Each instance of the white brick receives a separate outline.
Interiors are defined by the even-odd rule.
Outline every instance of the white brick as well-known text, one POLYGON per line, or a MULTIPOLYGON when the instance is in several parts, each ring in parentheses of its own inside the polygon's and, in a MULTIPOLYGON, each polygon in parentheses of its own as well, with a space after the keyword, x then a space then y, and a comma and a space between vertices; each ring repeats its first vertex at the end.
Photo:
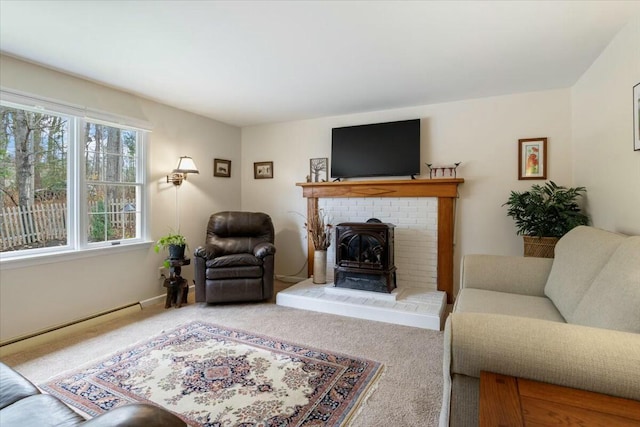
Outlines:
MULTIPOLYGON (((404 287, 409 286, 436 289, 437 265, 437 198, 360 198, 320 198, 318 204, 331 219, 333 224, 348 222, 363 222, 373 217, 395 225, 395 262, 397 269, 398 287, 404 287)), ((328 267, 333 268, 335 260, 335 241, 328 251, 328 267)))

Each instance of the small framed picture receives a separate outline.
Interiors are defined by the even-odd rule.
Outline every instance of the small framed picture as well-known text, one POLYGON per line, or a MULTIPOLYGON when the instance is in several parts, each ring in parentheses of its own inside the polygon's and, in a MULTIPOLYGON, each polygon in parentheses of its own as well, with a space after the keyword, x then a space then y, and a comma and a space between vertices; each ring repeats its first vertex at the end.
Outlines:
POLYGON ((547 138, 531 138, 527 139, 518 139, 518 180, 524 180, 547 179, 547 138))
POLYGON ((254 162, 254 179, 269 179, 273 178, 273 161, 267 162, 254 162))
POLYGON ((231 175, 231 161, 222 159, 214 159, 214 177, 224 177, 229 178, 231 175))
POLYGON ((634 139, 634 151, 640 151, 640 82, 633 87, 633 107, 634 139))
POLYGON ((309 174, 311 182, 324 182, 328 181, 328 158, 311 158, 310 161, 310 174, 309 174))

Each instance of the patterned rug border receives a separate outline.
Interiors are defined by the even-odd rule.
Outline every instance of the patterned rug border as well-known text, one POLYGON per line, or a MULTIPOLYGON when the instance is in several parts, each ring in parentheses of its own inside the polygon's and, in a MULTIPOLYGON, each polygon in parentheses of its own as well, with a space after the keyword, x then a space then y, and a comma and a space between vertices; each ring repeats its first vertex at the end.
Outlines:
MULTIPOLYGON (((339 419, 339 426, 348 426, 359 413, 365 408, 364 404, 378 387, 379 380, 384 375, 385 367, 382 363, 367 358, 336 351, 331 351, 264 334, 256 333, 240 328, 200 321, 188 321, 169 329, 165 329, 152 336, 140 340, 124 348, 90 361, 51 377, 38 386, 43 392, 54 395, 73 407, 78 412, 90 417, 99 415, 99 412, 94 411, 53 388, 48 385, 68 377, 81 374, 89 370, 101 370, 111 363, 118 363, 139 357, 152 342, 154 348, 167 341, 171 334, 176 334, 183 330, 194 330, 203 326, 230 333, 224 337, 237 343, 241 343, 271 351, 300 355, 300 352, 310 352, 363 362, 371 364, 370 372, 362 380, 363 386, 355 392, 346 405, 339 419), (261 341, 272 344, 266 346, 261 341), (141 346, 145 348, 134 351, 141 346)), ((136 395, 138 401, 156 404, 136 395)))

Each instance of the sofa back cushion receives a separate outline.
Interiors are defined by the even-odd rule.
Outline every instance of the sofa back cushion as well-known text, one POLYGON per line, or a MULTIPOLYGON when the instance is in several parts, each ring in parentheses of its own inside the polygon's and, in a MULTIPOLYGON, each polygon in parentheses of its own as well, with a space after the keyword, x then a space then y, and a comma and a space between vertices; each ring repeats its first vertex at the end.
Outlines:
POLYGON ((626 236, 586 226, 580 226, 573 229, 559 240, 555 249, 555 257, 545 288, 545 295, 550 298, 563 317, 570 323, 574 312, 596 277, 600 272, 611 256, 626 236))
POLYGON ((582 325, 631 332, 640 334, 640 236, 626 238, 615 251, 608 262, 596 277, 592 284, 578 305, 570 322, 582 325))

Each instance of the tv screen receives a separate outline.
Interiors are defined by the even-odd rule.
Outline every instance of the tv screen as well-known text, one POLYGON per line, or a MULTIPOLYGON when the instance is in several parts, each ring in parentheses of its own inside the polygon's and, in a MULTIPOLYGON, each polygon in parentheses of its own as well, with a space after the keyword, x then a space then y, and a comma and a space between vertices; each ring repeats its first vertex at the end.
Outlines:
POLYGON ((420 119, 335 128, 332 129, 331 176, 335 178, 368 177, 379 176, 407 176, 420 174, 420 119))

